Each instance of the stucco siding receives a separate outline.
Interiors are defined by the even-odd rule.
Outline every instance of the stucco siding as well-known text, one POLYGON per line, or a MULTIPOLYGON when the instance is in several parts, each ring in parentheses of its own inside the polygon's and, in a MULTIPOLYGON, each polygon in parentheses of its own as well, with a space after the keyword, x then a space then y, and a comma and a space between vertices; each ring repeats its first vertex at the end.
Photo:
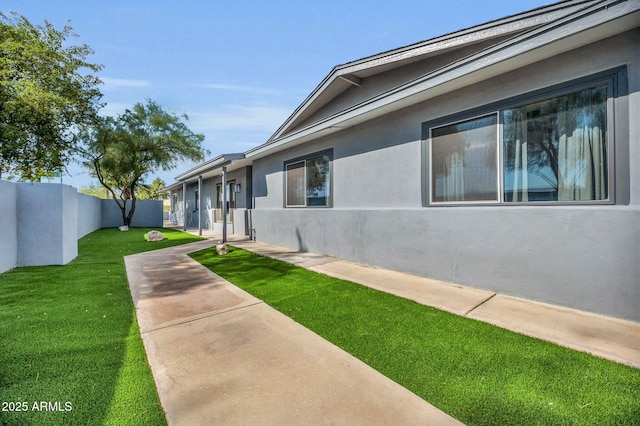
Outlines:
POLYGON ((640 321, 640 230, 640 211, 629 207, 595 208, 561 208, 562 213, 553 208, 532 209, 524 207, 496 209, 482 207, 447 209, 375 209, 257 210, 253 212, 253 222, 258 240, 305 251, 324 253, 350 260, 485 289, 633 320, 640 321))
POLYGON ((253 225, 258 240, 302 250, 325 253, 351 260, 514 295, 638 321, 640 316, 640 121, 634 118, 640 116, 640 31, 634 30, 467 87, 296 147, 254 161, 254 198, 253 225), (626 65, 626 88, 615 101, 615 127, 609 130, 614 139, 616 205, 514 206, 505 205, 440 207, 424 207, 427 181, 423 175, 427 152, 422 149, 422 123, 473 109, 626 65), (326 149, 333 149, 332 182, 333 208, 283 208, 284 161, 326 149))
POLYGON ((61 184, 17 183, 17 230, 18 245, 17 266, 36 265, 65 264, 77 256, 77 206, 70 198, 75 189, 61 184))
POLYGON ((17 235, 18 226, 17 219, 17 187, 15 183, 3 181, 0 181, 0 194, 2 194, 3 212, 3 224, 0 228, 0 273, 13 268, 17 265, 18 240, 17 235))
MULTIPOLYGON (((79 193, 71 186, 53 183, 32 183, 0 181, 0 192, 3 196, 5 220, 4 226, 0 230, 0 273, 18 266, 59 265, 71 262, 78 254, 78 239, 102 227, 114 227, 123 225, 120 211, 113 200, 105 200, 79 193)), ((138 203, 132 226, 163 227, 162 200, 143 200, 138 203)))
MULTIPOLYGON (((132 218, 131 226, 136 227, 163 227, 162 200, 138 200, 136 203, 136 209, 132 218)), ((103 199, 101 207, 101 228, 118 227, 123 225, 122 212, 114 200, 110 199, 103 199)), ((127 212, 130 212, 131 201, 127 202, 127 212)))
POLYGON ((78 193, 77 198, 78 213, 77 220, 77 225, 78 239, 96 230, 101 228, 101 199, 86 194, 78 193))
POLYGON ((77 242, 79 238, 78 231, 78 218, 80 214, 78 207, 78 193, 75 187, 64 185, 60 185, 62 202, 61 224, 62 230, 62 258, 61 263, 66 264, 70 262, 78 256, 78 246, 77 242))

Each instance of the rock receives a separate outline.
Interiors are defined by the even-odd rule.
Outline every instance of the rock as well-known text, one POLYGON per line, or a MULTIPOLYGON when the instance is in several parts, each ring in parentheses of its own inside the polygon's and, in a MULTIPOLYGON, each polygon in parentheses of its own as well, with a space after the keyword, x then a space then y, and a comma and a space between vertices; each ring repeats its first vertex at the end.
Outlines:
POLYGON ((147 241, 160 241, 164 239, 164 235, 160 232, 155 230, 151 230, 147 235, 147 241))
POLYGON ((216 246, 216 250, 219 256, 220 255, 224 255, 228 253, 229 252, 227 244, 219 244, 217 245, 216 246))
POLYGON ((121 231, 128 231, 129 229, 129 227, 125 225, 126 226, 120 226, 118 229, 121 231))

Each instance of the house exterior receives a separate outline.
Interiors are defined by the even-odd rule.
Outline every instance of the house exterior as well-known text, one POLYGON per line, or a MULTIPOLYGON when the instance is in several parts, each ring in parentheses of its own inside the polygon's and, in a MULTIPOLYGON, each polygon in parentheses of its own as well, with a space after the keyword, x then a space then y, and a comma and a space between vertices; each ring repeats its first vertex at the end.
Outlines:
POLYGON ((170 189, 176 222, 188 226, 224 230, 277 245, 334 255, 344 259, 640 322, 640 0, 568 0, 335 67, 268 141, 244 153, 221 155, 180 175, 170 189))

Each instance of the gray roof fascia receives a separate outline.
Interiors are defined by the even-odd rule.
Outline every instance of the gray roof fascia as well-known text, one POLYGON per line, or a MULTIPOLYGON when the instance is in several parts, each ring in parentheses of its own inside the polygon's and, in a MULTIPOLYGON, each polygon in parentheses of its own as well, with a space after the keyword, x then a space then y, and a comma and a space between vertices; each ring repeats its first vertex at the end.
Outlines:
POLYGON ((174 183, 164 187, 157 192, 165 193, 170 192, 174 190, 181 189, 182 187, 182 183, 180 182, 181 183, 175 182, 177 183, 174 183))
MULTIPOLYGON (((278 149, 285 145, 302 143, 320 136, 338 131, 342 128, 406 107, 412 102, 421 101, 441 94, 438 88, 446 89, 455 80, 462 82, 465 77, 470 78, 473 74, 478 75, 478 81, 488 78, 490 70, 497 68, 501 64, 550 44, 610 21, 624 17, 640 10, 640 0, 602 0, 597 2, 589 2, 589 6, 546 25, 531 30, 414 80, 296 131, 283 137, 267 141, 266 143, 245 152, 246 158, 250 159, 278 149), (572 31, 567 31, 567 24, 580 23, 572 31), (484 71, 486 75, 480 77, 484 71)), ((529 62, 540 60, 537 56, 531 55, 529 62)))
POLYGON ((277 139, 285 133, 287 129, 309 106, 337 80, 342 76, 396 62, 398 63, 454 47, 458 47, 506 34, 542 26, 571 14, 584 7, 598 2, 598 0, 568 0, 535 9, 482 24, 417 43, 335 66, 325 78, 269 139, 267 142, 277 139))
POLYGON ((242 153, 233 153, 229 154, 223 154, 200 164, 174 178, 179 182, 187 182, 191 180, 197 179, 200 175, 220 169, 224 166, 227 166, 231 164, 235 161, 244 159, 245 155, 242 153))

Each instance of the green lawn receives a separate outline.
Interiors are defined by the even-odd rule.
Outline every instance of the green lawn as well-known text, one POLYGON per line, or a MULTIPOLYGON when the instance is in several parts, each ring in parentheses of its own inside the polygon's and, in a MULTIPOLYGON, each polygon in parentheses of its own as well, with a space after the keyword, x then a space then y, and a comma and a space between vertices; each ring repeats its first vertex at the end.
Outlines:
POLYGON ((162 230, 167 239, 161 242, 145 242, 144 235, 150 229, 134 228, 125 233, 114 229, 103 229, 90 234, 79 240, 79 256, 68 265, 18 268, 0 275, 0 403, 0 425, 162 425, 166 423, 143 347, 127 282, 123 256, 140 252, 197 241, 198 237, 172 230, 162 230))
POLYGON ((356 284, 322 275, 275 260, 262 257, 237 248, 231 248, 230 254, 219 257, 213 249, 191 254, 194 258, 212 270, 345 350, 441 409, 470 425, 640 425, 640 370, 611 362, 479 322, 450 314, 356 284))

